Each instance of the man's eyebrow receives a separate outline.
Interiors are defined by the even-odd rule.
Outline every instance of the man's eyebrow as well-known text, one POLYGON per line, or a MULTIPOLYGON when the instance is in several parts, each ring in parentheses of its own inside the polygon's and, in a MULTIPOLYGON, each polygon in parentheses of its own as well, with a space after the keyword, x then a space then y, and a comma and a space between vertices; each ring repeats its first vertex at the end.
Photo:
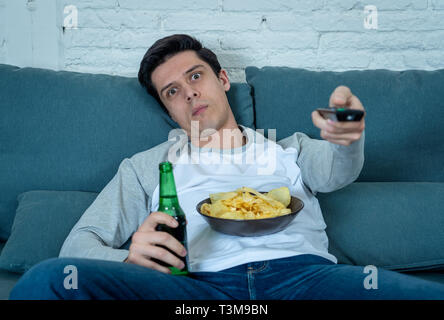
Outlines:
MULTIPOLYGON (((186 71, 185 71, 183 75, 185 75, 195 70, 195 69, 200 67, 204 67, 204 65, 200 64, 196 65, 195 65, 186 71)), ((161 89, 160 94, 161 96, 162 94, 162 92, 166 89, 173 84, 172 82, 168 84, 161 89)))

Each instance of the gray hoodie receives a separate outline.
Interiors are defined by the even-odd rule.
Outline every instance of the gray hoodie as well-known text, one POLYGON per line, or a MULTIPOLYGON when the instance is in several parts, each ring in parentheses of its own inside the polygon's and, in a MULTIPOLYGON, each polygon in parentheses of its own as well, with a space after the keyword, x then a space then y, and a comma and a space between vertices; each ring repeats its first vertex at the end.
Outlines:
MULTIPOLYGON (((163 143, 143 152, 138 153, 122 161, 116 174, 100 193, 73 228, 64 243, 60 252, 59 257, 77 257, 117 261, 124 261, 128 256, 129 250, 121 248, 149 215, 154 191, 159 183, 158 163, 168 160, 168 152, 175 142, 170 140, 163 143)), ((362 169, 364 161, 364 144, 365 136, 363 131, 361 139, 348 146, 337 145, 324 140, 312 139, 299 131, 292 135, 277 142, 283 149, 290 147, 296 148, 299 152, 296 164, 300 167, 303 183, 315 195, 319 192, 331 192, 342 188, 356 180, 362 169)))

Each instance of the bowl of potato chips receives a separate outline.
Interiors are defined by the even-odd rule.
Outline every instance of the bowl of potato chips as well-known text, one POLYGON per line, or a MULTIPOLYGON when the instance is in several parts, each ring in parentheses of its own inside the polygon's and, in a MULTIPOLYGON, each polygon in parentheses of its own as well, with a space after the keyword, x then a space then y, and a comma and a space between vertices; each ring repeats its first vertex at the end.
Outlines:
POLYGON ((196 209, 214 230, 230 235, 243 236, 260 236, 275 233, 285 229, 288 225, 304 207, 303 202, 296 197, 291 196, 288 187, 283 187, 277 188, 267 192, 260 192, 248 187, 243 187, 236 190, 228 192, 223 192, 210 194, 210 197, 198 203, 196 209))

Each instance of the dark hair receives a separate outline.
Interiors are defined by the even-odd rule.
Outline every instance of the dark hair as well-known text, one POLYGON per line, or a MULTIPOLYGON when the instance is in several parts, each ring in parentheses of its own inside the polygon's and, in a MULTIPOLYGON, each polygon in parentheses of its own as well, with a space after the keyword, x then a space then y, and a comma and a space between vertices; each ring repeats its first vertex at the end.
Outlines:
POLYGON ((147 91, 151 95, 158 101, 163 108, 167 111, 165 107, 161 101, 156 89, 152 83, 151 76, 154 70, 160 65, 176 54, 183 51, 190 50, 195 51, 198 57, 210 65, 217 77, 219 75, 221 68, 216 56, 211 50, 204 48, 200 42, 191 36, 183 34, 175 34, 158 40, 147 50, 141 62, 138 74, 138 79, 140 83, 147 91))

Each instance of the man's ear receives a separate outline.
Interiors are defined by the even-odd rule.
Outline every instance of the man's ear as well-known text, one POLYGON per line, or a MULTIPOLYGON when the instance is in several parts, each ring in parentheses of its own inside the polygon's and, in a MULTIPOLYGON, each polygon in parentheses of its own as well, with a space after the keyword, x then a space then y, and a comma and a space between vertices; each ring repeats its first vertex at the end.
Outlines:
POLYGON ((227 71, 225 69, 221 69, 219 73, 219 80, 223 87, 226 92, 229 91, 230 87, 230 82, 229 80, 227 71))

